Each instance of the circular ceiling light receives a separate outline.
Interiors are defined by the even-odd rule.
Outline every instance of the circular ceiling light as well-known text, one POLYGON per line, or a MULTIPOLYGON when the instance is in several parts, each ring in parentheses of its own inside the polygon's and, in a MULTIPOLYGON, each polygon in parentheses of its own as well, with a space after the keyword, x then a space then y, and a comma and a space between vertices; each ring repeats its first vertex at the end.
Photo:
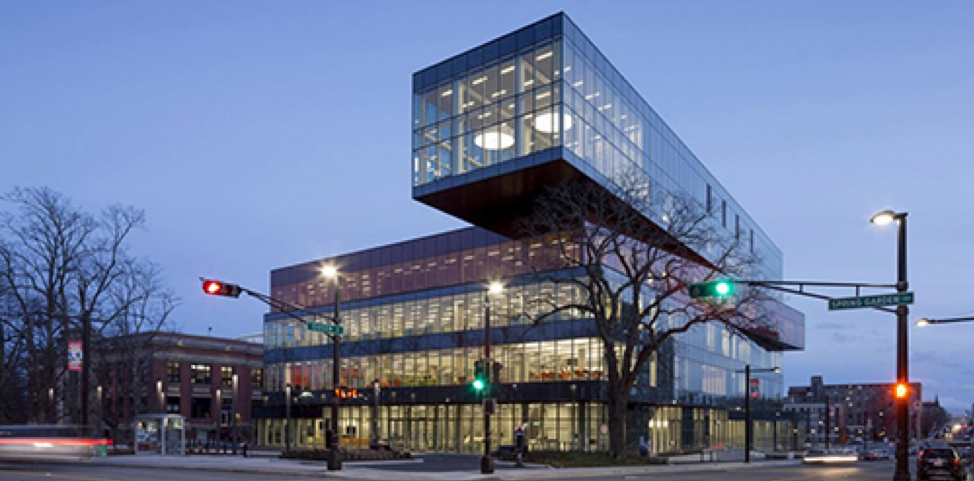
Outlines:
MULTIPOLYGON (((537 115, 534 119, 534 128, 539 131, 545 133, 556 133, 559 131, 560 125, 558 118, 551 111, 537 115)), ((571 129, 572 125, 572 117, 569 115, 561 115, 562 123, 565 131, 571 129)))
POLYGON ((508 127, 502 125, 499 130, 495 128, 489 130, 478 134, 474 138, 474 143, 479 147, 486 150, 500 150, 509 148, 513 146, 515 142, 513 131, 508 127))

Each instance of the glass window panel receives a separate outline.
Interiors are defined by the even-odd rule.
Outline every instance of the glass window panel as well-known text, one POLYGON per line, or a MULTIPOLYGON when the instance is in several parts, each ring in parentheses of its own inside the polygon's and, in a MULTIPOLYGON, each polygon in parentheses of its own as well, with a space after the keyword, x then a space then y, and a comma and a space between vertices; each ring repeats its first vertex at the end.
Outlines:
POLYGON ((452 84, 447 84, 439 88, 437 92, 437 98, 438 120, 442 121, 455 114, 454 103, 456 95, 452 84))
POLYGON ((516 94, 516 78, 517 80, 516 64, 515 60, 511 59, 502 63, 499 68, 499 97, 501 99, 512 96, 516 94))
POLYGON ((482 107, 485 103, 484 91, 485 83, 487 79, 482 70, 474 71, 467 79, 466 84, 466 91, 468 96, 468 100, 465 105, 467 109, 482 107))
POLYGON ((413 96, 412 117, 413 119, 413 129, 416 129, 422 126, 423 98, 422 94, 414 93, 413 96))
POLYGON ((519 118, 517 122, 517 130, 516 128, 517 138, 515 144, 518 156, 523 156, 531 153, 532 141, 532 135, 534 130, 532 122, 534 116, 532 113, 519 118))
POLYGON ((535 69, 535 87, 551 83, 554 78, 554 58, 555 54, 553 46, 550 44, 537 49, 533 53, 533 62, 535 69))
POLYGON ((484 72, 485 79, 483 83, 484 93, 484 103, 487 104, 495 102, 501 97, 500 86, 500 68, 498 65, 494 65, 485 69, 484 72))
POLYGON ((534 65, 532 59, 532 51, 526 51, 519 56, 518 60, 519 70, 518 68, 519 80, 518 93, 528 92, 534 88, 535 81, 534 76, 534 65))
POLYGON ((423 125, 430 125, 436 123, 439 119, 437 118, 436 107, 438 102, 437 99, 437 93, 435 89, 425 92, 423 95, 423 125))

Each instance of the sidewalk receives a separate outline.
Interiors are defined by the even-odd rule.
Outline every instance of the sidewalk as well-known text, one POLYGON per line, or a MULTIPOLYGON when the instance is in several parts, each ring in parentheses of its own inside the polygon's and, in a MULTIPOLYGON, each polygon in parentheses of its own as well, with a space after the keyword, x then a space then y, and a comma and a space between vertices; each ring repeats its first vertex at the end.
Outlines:
POLYGON ((522 469, 513 467, 508 463, 499 462, 493 475, 482 475, 476 468, 462 471, 393 471, 373 467, 380 462, 382 466, 406 463, 410 464, 423 463, 418 459, 391 461, 345 462, 342 471, 328 473, 324 462, 284 459, 265 456, 244 458, 240 456, 205 455, 179 456, 134 455, 130 456, 113 456, 92 459, 91 463, 106 466, 251 473, 314 477, 385 481, 392 475, 399 481, 442 480, 474 480, 487 479, 514 480, 547 479, 648 474, 656 472, 675 472, 750 469, 765 466, 797 465, 799 461, 764 461, 747 464, 736 462, 683 463, 669 465, 555 469, 537 466, 522 469))

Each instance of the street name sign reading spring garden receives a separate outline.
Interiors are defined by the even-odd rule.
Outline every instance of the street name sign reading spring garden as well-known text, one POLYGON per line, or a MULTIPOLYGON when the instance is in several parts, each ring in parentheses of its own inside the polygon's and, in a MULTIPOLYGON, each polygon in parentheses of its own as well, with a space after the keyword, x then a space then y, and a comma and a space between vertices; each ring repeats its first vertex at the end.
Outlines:
POLYGON ((308 330, 310 331, 324 333, 324 334, 342 336, 344 335, 344 327, 340 325, 328 323, 308 322, 308 330))
POLYGON ((874 307, 906 305, 914 303, 914 292, 904 292, 891 294, 841 298, 833 298, 829 299, 829 310, 837 310, 874 307))

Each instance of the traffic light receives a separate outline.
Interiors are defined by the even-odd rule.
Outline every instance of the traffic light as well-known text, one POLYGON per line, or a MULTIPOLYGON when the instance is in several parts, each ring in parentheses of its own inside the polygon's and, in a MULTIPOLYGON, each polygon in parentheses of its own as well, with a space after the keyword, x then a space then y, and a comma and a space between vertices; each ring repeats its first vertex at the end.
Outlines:
POLYGON ((895 387, 894 393, 896 399, 906 399, 908 395, 909 391, 907 384, 903 383, 897 383, 895 387))
POLYGON ((482 359, 475 362, 475 370, 474 377, 471 383, 471 387, 478 392, 483 392, 487 386, 488 383, 487 374, 485 367, 485 363, 482 359))
POLYGON ((226 283, 216 280, 204 279, 202 285, 203 292, 210 295, 228 296, 236 298, 240 296, 242 289, 239 285, 226 283))
POLYGON ((722 280, 713 282, 691 284, 689 287, 689 291, 691 298, 711 297, 724 298, 731 296, 734 292, 734 283, 728 280, 722 280))
POLYGON ((491 376, 490 380, 491 388, 495 394, 495 395, 500 392, 501 374, 500 376, 503 366, 500 362, 493 362, 491 366, 491 376))

